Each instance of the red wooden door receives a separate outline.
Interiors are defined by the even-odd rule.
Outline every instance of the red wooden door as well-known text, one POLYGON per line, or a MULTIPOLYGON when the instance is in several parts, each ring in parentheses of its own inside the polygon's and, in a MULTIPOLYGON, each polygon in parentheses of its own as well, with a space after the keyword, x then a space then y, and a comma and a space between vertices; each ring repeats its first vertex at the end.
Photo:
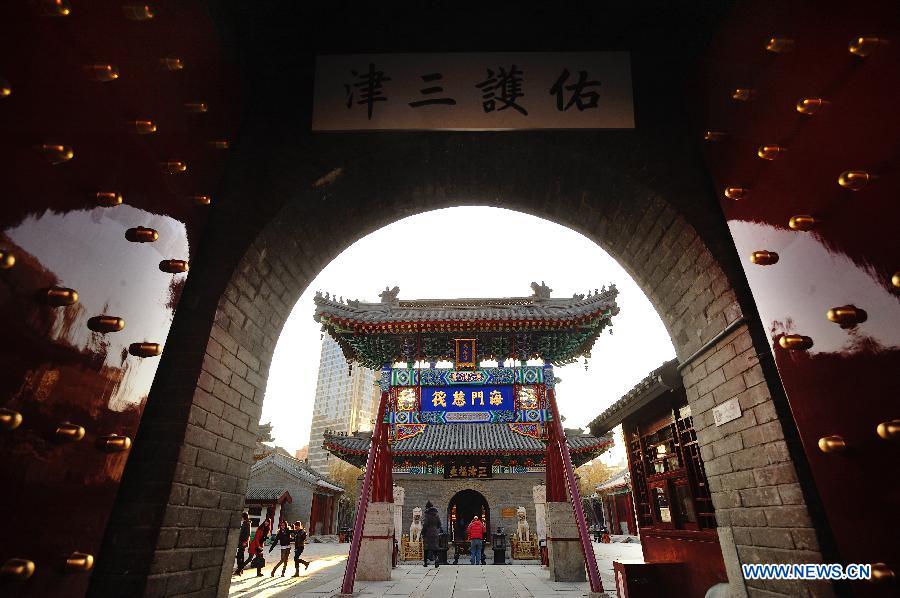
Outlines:
MULTIPOLYGON (((900 370, 900 279, 900 246, 896 226, 900 213, 900 111, 896 108, 900 90, 900 35, 895 1, 818 5, 786 2, 759 12, 748 2, 719 33, 704 72, 703 126, 725 132, 723 139, 706 143, 708 158, 726 218, 761 316, 815 482, 843 563, 880 563, 900 575, 894 520, 900 494, 896 472, 900 445, 885 424, 900 419, 896 375, 900 370), (766 51, 767 40, 775 33, 789 40, 784 52, 766 51), (735 88, 748 88, 749 101, 734 101, 731 96, 735 88)), ((895 584, 853 583, 851 589, 856 595, 896 595, 895 584)))
MULTIPOLYGON (((207 142, 228 136, 231 101, 218 101, 217 91, 229 88, 212 25, 204 7, 155 3, 155 19, 140 21, 127 19, 120 1, 100 0, 88 2, 0 2, 0 21, 6 26, 0 40, 0 179, 4 182, 0 217, 0 409, 0 481, 3 487, 3 540, 0 544, 0 565, 16 558, 33 563, 33 574, 27 581, 1 582, 3 596, 82 596, 88 585, 91 558, 97 556, 119 483, 156 371, 169 329, 187 274, 179 271, 193 257, 209 209, 189 196, 209 193, 225 157, 207 142), (217 114, 189 115, 184 104, 198 99, 217 104, 217 114), (43 16, 58 5, 72 5, 69 15, 43 16), (185 161, 188 173, 166 174, 179 169, 163 162, 185 161), (159 62, 166 57, 179 58, 192 75, 177 70, 178 62, 159 62)), ((137 530, 124 530, 138 543, 156 541, 137 530)))

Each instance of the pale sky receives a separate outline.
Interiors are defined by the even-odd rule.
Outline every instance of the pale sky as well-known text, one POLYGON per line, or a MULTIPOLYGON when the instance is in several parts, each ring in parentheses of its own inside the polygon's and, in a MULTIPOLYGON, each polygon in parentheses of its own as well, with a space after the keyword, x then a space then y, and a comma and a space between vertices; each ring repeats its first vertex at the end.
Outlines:
POLYGON ((293 309, 277 343, 268 381, 261 422, 272 421, 275 442, 292 452, 308 443, 321 345, 319 325, 313 321, 313 296, 317 290, 367 302, 377 302, 384 286, 400 286, 399 299, 501 297, 531 296, 531 281, 545 281, 553 290, 552 297, 568 297, 614 283, 620 291, 617 300, 621 312, 595 343, 586 372, 583 362, 556 368, 556 376, 563 380, 556 389, 561 413, 566 419, 565 427, 583 427, 659 365, 676 355, 662 322, 647 298, 620 265, 597 245, 577 232, 546 220, 510 210, 484 207, 457 207, 429 212, 397 221, 357 241, 338 256, 315 278, 293 309), (461 262, 459 255, 472 257, 461 262))

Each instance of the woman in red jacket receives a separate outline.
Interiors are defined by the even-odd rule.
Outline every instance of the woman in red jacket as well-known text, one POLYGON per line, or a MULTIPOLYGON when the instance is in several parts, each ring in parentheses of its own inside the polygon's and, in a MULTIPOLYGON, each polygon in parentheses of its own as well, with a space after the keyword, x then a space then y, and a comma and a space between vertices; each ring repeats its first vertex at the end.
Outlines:
MULTIPOLYGON (((264 543, 268 537, 271 529, 271 520, 267 518, 257 529, 255 534, 249 545, 249 557, 240 567, 238 571, 239 574, 258 554, 263 554, 262 550, 264 543)), ((257 571, 257 576, 262 576, 261 571, 259 567, 257 571)))

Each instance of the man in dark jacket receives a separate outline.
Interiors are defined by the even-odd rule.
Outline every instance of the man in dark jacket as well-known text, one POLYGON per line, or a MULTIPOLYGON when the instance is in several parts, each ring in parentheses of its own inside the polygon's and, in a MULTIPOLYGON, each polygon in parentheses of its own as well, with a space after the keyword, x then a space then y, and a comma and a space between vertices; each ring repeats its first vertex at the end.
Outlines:
POLYGON ((249 543, 250 535, 250 527, 249 516, 247 512, 242 512, 242 519, 240 527, 236 557, 236 569, 234 574, 241 575, 245 561, 245 551, 249 543))
POLYGON ((303 528, 302 522, 298 520, 299 521, 295 521, 292 536, 294 543, 294 554, 295 572, 294 577, 299 577, 299 564, 302 562, 307 570, 309 566, 309 561, 303 560, 301 557, 305 547, 305 542, 307 538, 307 533, 303 528))
POLYGON ((422 531, 424 566, 428 566, 429 555, 431 555, 435 563, 435 568, 439 568, 439 536, 442 531, 441 521, 437 511, 429 500, 422 517, 422 531))

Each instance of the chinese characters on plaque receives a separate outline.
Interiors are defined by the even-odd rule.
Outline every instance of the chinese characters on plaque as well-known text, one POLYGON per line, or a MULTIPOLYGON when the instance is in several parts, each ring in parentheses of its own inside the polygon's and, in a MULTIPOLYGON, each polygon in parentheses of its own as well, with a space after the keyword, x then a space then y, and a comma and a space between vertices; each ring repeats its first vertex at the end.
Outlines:
POLYGON ((314 103, 313 130, 474 130, 606 128, 625 129, 634 127, 630 58, 628 52, 584 52, 576 53, 394 54, 322 56, 317 57, 314 103))
POLYGON ((473 412, 480 412, 510 410, 515 409, 512 386, 489 386, 462 386, 422 387, 422 394, 421 407, 422 411, 473 412))
POLYGON ((492 478, 492 467, 487 463, 455 463, 451 462, 444 465, 444 477, 448 479, 457 478, 492 478))

